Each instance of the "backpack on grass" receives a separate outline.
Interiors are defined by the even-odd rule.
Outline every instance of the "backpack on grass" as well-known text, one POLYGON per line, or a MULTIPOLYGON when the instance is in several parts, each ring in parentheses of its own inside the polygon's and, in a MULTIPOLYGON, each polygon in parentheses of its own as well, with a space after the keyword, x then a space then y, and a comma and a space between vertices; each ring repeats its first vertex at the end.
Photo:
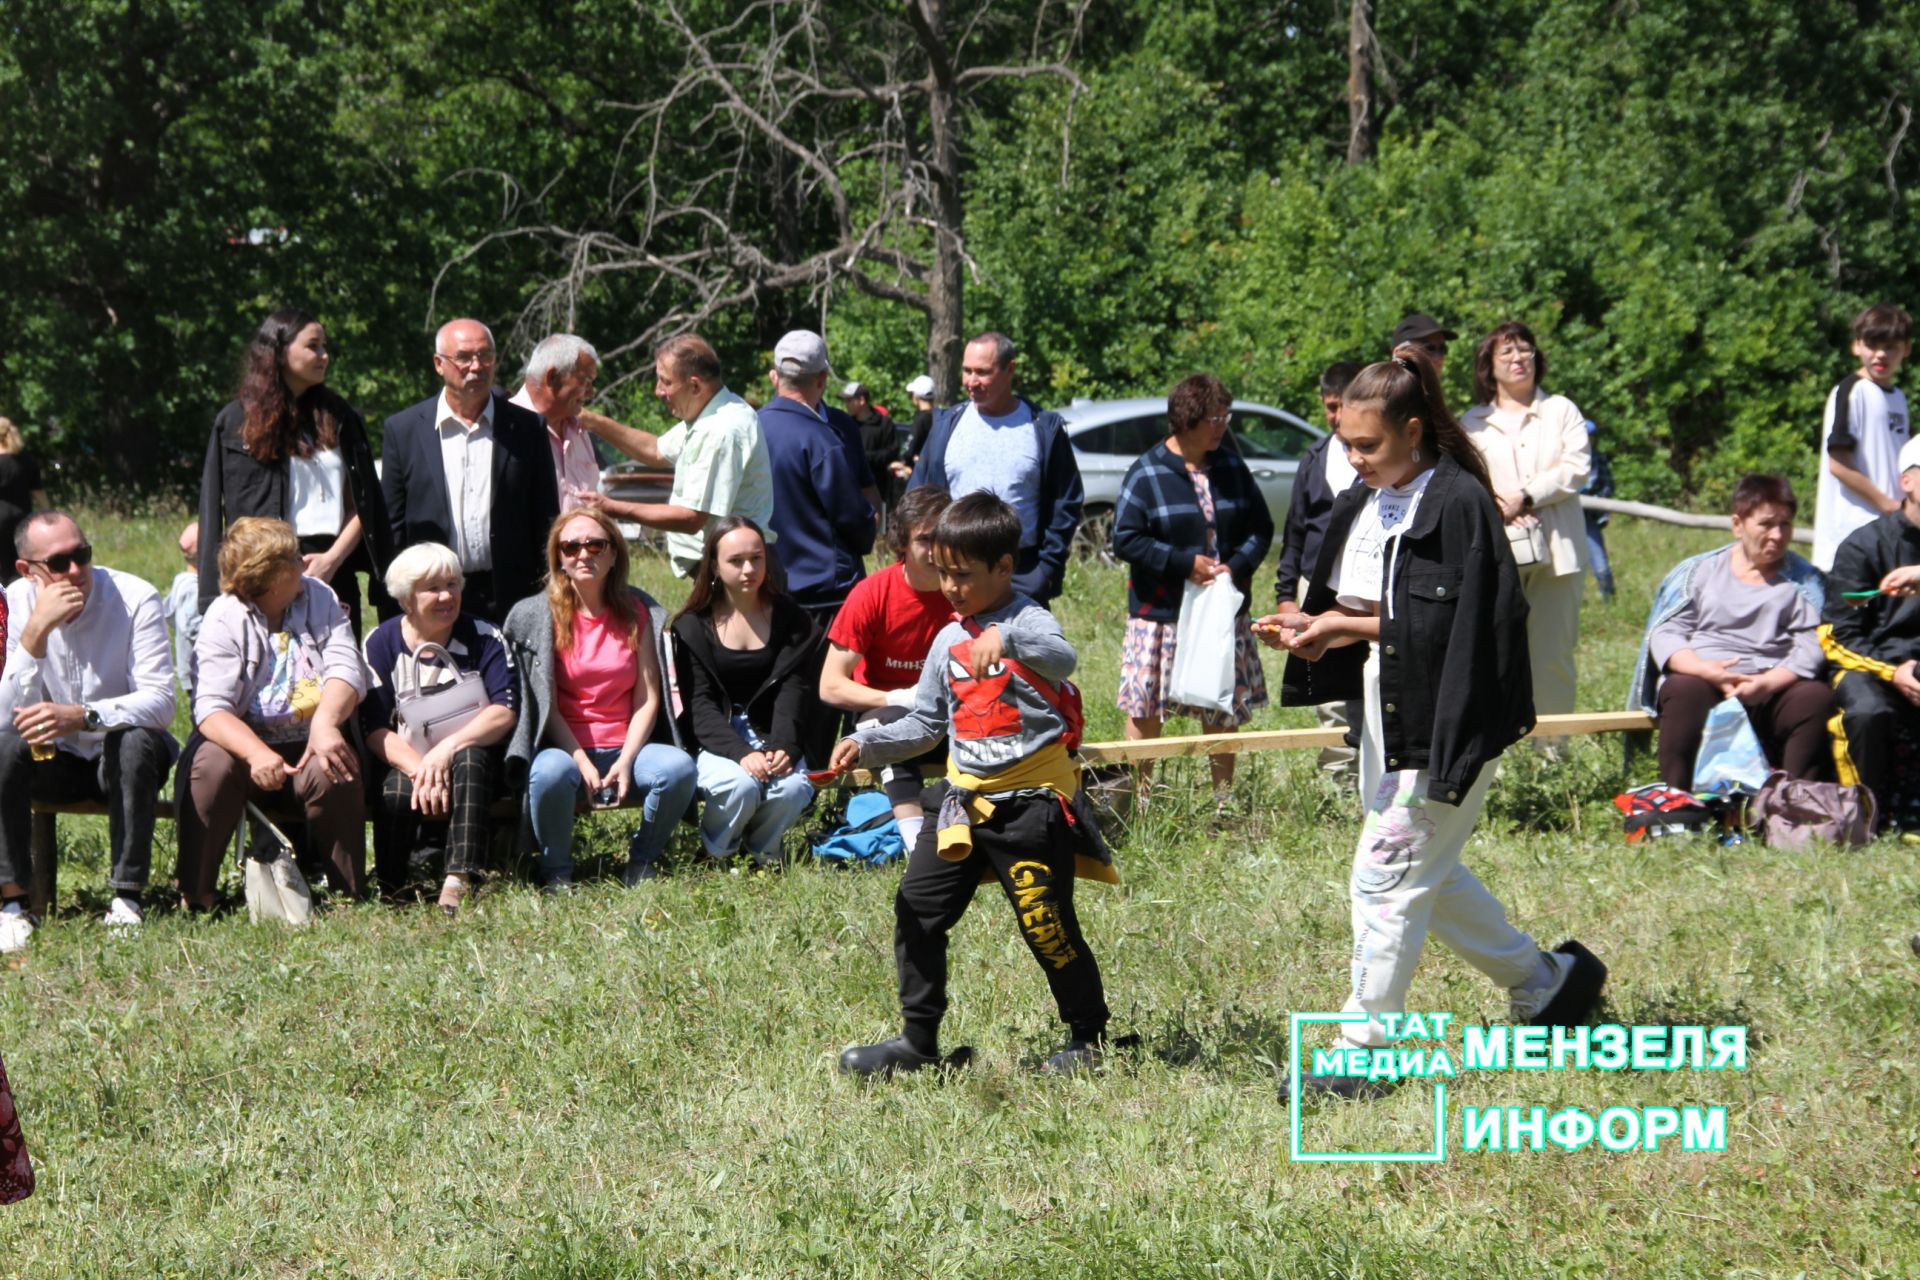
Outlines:
POLYGON ((855 794, 847 803, 846 822, 828 833, 811 847, 814 857, 823 862, 849 867, 879 867, 904 856, 906 849, 890 802, 884 792, 868 791, 855 794))

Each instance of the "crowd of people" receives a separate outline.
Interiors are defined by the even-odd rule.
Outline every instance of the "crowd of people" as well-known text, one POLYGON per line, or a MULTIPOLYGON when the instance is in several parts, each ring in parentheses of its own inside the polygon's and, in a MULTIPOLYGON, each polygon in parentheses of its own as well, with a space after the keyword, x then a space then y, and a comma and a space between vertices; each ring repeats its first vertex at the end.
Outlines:
MULTIPOLYGON (((378 462, 362 415, 328 384, 328 334, 317 317, 289 308, 254 334, 234 399, 213 417, 185 570, 168 593, 101 563, 73 514, 51 509, 11 430, 0 430, 0 484, 21 488, 0 687, 0 951, 29 944, 30 802, 104 801, 109 810, 109 926, 136 929, 149 907, 157 797, 174 781, 179 905, 214 912, 229 845, 260 861, 292 861, 344 898, 428 896, 456 916, 492 865, 498 804, 511 799, 543 890, 571 890, 577 815, 594 809, 636 809, 623 879, 653 879, 683 818, 707 857, 774 867, 819 788, 855 765, 875 769, 909 853, 895 908, 903 1032, 843 1056, 847 1072, 885 1075, 942 1062, 946 938, 982 880, 1000 882, 1070 1033, 1053 1069, 1085 1068, 1110 1044, 1101 975, 1073 908, 1074 878, 1117 876, 1080 776, 1077 653, 1053 616, 1085 495, 1064 419, 1018 394, 1015 344, 986 332, 964 346, 959 403, 936 409, 929 378, 908 385, 917 413, 907 445, 863 383, 841 385, 845 412, 826 403, 834 372, 821 335, 795 330, 775 346, 764 405, 729 389, 712 345, 683 333, 655 351, 655 393, 678 424, 658 435, 588 408, 601 360, 584 338, 556 333, 534 346, 517 393, 496 386, 497 347, 484 323, 456 318, 434 336, 435 393, 386 419, 378 462), (622 520, 656 532, 687 594, 672 610, 636 586, 622 520), (666 502, 629 502, 601 492, 598 445, 673 474, 666 502), (175 741, 176 680, 189 699, 191 734, 175 741), (893 562, 869 575, 865 562, 882 538, 893 562), (362 638, 363 600, 381 621, 362 638)), ((1547 384, 1547 357, 1525 324, 1499 324, 1474 349, 1474 404, 1456 417, 1440 388, 1453 330, 1413 313, 1374 362, 1332 364, 1319 383, 1329 434, 1299 461, 1268 611, 1253 604, 1277 523, 1229 432, 1233 397, 1213 375, 1187 377, 1167 397, 1167 432, 1127 471, 1114 512, 1112 548, 1129 572, 1117 701, 1130 738, 1155 738, 1172 715, 1229 733, 1269 702, 1261 644, 1286 654, 1280 699, 1351 731, 1320 763, 1356 780, 1365 815, 1350 877, 1354 958, 1346 1046, 1385 1045, 1380 1015, 1400 1011, 1429 931, 1508 991, 1515 1020, 1567 1026, 1592 1012, 1607 969, 1578 941, 1543 951, 1460 861, 1502 752, 1574 702, 1583 573, 1612 595, 1602 540, 1579 498, 1594 482, 1593 424, 1547 384), (1205 646, 1228 679, 1210 706, 1181 700, 1181 645, 1205 646), (1182 636, 1187 605, 1219 590, 1218 629, 1182 636)), ((1798 502, 1784 478, 1749 475, 1733 494, 1730 546, 1677 565, 1658 591, 1633 696, 1659 717, 1661 778, 1684 789, 1711 709, 1738 698, 1773 763, 1793 776, 1865 783, 1898 815, 1920 740, 1920 458, 1894 378, 1911 345, 1907 314, 1881 305, 1854 326, 1860 370, 1829 398, 1813 562, 1787 550, 1798 502)), ((1315 1076, 1307 1089, 1353 1097, 1379 1082, 1315 1076)), ((1227 803, 1234 756, 1217 754, 1211 779, 1227 803)))

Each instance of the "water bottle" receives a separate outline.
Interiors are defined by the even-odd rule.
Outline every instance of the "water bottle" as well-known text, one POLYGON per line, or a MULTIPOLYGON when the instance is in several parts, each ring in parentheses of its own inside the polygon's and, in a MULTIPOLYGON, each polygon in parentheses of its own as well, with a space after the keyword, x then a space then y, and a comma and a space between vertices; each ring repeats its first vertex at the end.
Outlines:
MULTIPOLYGON (((22 672, 18 679, 18 695, 15 706, 21 707, 35 705, 45 700, 41 681, 37 670, 22 672)), ((56 749, 52 741, 42 743, 33 743, 30 747, 32 760, 41 762, 50 761, 55 757, 56 749)))

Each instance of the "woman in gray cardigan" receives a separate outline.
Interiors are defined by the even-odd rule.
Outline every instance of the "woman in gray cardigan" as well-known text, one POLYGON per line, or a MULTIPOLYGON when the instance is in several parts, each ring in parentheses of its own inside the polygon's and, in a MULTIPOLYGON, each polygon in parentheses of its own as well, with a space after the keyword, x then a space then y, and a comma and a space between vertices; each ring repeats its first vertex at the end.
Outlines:
POLYGON ((626 541, 608 516, 579 508, 561 514, 548 533, 548 589, 515 604, 502 627, 521 680, 521 714, 506 752, 509 786, 527 785, 527 812, 540 852, 541 883, 552 892, 564 891, 573 883, 572 828, 575 810, 584 796, 598 808, 622 805, 638 792, 643 820, 631 837, 625 879, 630 884, 652 877, 675 824, 694 795, 694 761, 674 742, 671 669, 660 642, 662 609, 628 582, 629 556, 626 541))

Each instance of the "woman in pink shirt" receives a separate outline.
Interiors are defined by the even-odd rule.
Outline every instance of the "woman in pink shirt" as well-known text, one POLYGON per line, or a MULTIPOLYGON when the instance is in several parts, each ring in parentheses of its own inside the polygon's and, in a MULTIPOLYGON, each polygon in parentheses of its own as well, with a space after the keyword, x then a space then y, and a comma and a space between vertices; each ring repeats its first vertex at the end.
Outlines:
POLYGON ((642 793, 642 822, 631 838, 625 878, 629 885, 654 876, 658 857, 694 795, 694 762, 671 742, 670 713, 665 709, 652 601, 628 584, 628 545, 610 517, 591 509, 564 511, 549 530, 547 591, 516 604, 503 627, 522 678, 520 730, 508 748, 509 766, 526 761, 531 822, 540 850, 540 880, 550 893, 570 890, 574 868, 571 849, 575 808, 584 796, 597 808, 624 806, 634 791, 642 793))

